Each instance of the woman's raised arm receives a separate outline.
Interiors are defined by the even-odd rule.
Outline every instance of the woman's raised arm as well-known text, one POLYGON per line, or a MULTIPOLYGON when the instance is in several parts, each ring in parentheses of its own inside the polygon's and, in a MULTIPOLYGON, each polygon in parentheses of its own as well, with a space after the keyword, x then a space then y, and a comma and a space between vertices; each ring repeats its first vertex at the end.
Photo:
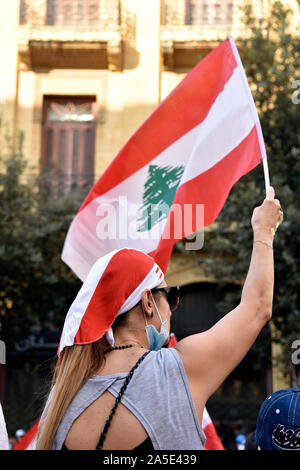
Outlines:
POLYGON ((272 313, 274 278, 273 243, 274 231, 282 221, 283 217, 279 201, 275 198, 274 188, 270 187, 266 198, 261 206, 255 208, 251 220, 253 231, 253 248, 248 273, 243 287, 240 304, 226 315, 211 328, 205 332, 189 336, 178 342, 175 347, 180 355, 184 365, 190 382, 204 404, 230 373, 241 361, 252 345, 263 327, 271 317, 272 313))

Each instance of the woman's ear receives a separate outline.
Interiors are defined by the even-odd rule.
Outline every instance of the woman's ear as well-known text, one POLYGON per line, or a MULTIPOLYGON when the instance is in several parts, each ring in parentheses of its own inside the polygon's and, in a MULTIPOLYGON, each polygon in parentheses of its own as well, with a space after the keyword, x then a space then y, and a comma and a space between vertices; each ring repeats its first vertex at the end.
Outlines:
POLYGON ((147 290, 143 291, 142 296, 141 303, 142 301, 142 308, 145 314, 146 315, 152 318, 153 316, 153 303, 151 297, 151 290, 149 289, 145 289, 147 290))

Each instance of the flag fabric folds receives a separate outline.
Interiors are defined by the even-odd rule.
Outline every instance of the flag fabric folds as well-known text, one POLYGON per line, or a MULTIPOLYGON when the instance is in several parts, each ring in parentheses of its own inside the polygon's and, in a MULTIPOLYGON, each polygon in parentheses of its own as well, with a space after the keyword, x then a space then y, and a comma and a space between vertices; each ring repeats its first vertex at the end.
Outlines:
POLYGON ((161 103, 128 141, 92 188, 70 226, 63 249, 62 259, 83 282, 96 259, 111 251, 125 247, 138 249, 151 255, 165 273, 174 243, 190 235, 214 222, 221 210, 233 185, 244 175, 258 165, 266 156, 259 119, 243 67, 234 40, 230 37, 206 56, 161 103), (205 208, 202 216, 199 207, 205 208))

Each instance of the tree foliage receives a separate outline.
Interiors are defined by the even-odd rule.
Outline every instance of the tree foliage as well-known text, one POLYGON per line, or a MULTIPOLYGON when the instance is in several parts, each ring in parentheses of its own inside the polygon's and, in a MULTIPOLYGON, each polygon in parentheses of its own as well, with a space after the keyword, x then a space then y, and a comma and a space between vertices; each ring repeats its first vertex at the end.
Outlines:
POLYGON ((24 158, 22 151, 24 137, 20 132, 14 145, 6 126, 1 122, 0 129, 0 216, 1 220, 0 243, 0 318, 2 325, 2 335, 9 346, 11 341, 15 341, 25 336, 33 325, 43 328, 50 325, 53 327, 61 325, 67 309, 71 303, 81 283, 62 262, 60 257, 66 233, 73 217, 79 206, 79 199, 77 193, 56 196, 51 193, 51 185, 49 181, 49 175, 43 174, 36 176, 37 172, 33 175, 24 158))

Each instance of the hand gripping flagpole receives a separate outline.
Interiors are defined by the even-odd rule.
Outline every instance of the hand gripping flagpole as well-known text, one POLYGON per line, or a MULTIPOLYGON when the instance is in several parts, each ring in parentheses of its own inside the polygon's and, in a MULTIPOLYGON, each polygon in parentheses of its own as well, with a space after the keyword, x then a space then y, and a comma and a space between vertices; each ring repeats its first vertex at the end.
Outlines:
POLYGON ((248 96, 254 119, 256 126, 257 132, 261 153, 262 158, 266 193, 267 194, 270 183, 268 164, 266 151, 260 122, 256 107, 244 69, 237 47, 232 36, 229 36, 229 41, 231 45, 234 56, 237 62, 237 64, 242 80, 244 84, 245 90, 248 96))

